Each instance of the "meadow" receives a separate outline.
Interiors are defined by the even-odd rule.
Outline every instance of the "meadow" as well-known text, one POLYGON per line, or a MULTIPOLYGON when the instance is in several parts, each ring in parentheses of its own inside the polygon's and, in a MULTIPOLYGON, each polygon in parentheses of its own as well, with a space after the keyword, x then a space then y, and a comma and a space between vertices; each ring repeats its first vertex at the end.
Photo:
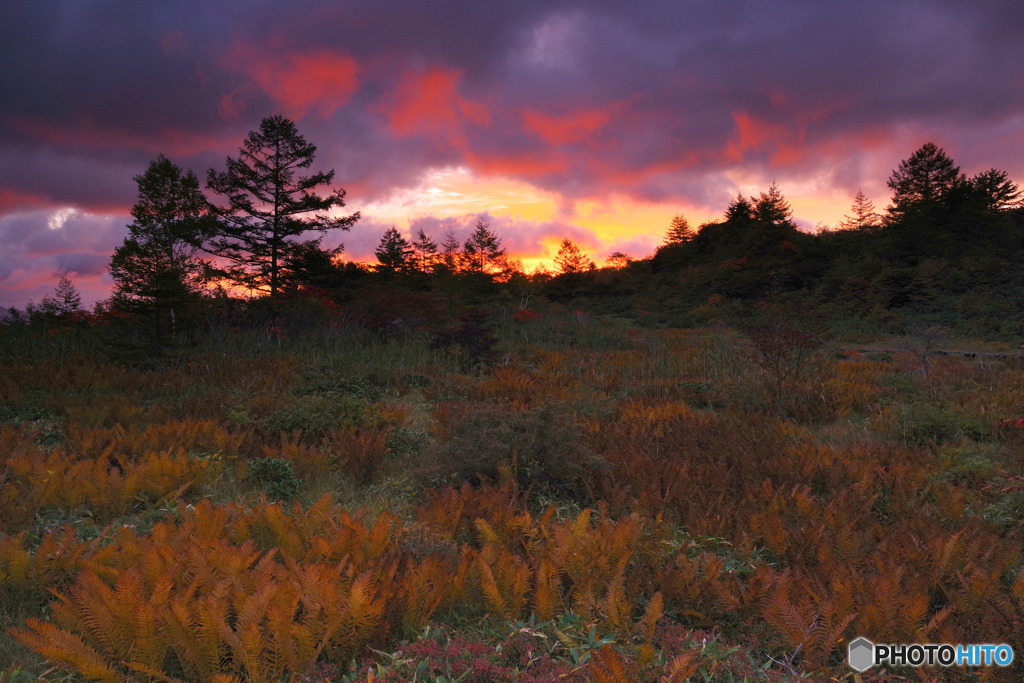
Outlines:
POLYGON ((840 339, 778 322, 762 328, 638 329, 625 319, 580 316, 552 306, 464 324, 445 339, 413 327, 379 335, 344 323, 291 331, 276 326, 223 328, 158 363, 123 362, 97 350, 76 326, 5 328, 0 393, 0 681, 550 681, 1019 680, 1024 677, 1024 364, 1016 348, 960 340, 957 346, 999 353, 991 356, 943 355, 925 338, 840 339), (878 643, 1009 643, 1019 651, 1012 667, 849 670, 846 644, 860 635, 878 643))

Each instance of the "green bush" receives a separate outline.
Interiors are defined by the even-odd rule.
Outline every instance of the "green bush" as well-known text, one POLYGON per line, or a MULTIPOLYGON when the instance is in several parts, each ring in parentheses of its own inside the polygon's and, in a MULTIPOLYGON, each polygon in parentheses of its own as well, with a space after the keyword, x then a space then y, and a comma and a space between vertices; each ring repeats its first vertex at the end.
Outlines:
POLYGON ((983 449, 992 450, 992 445, 984 446, 969 443, 958 446, 947 445, 941 448, 939 453, 941 468, 934 477, 935 481, 941 483, 959 483, 974 487, 979 487, 986 483, 997 471, 999 466, 998 452, 993 451, 989 457, 983 449))
POLYGON ((335 395, 361 399, 373 403, 378 402, 384 399, 384 390, 376 383, 367 378, 363 378, 351 376, 340 376, 328 373, 314 373, 306 376, 302 384, 293 390, 293 394, 300 396, 316 396, 335 395))
POLYGON ((987 521, 1010 529, 1017 528, 1024 519, 1024 491, 1017 490, 998 495, 995 499, 983 507, 980 514, 987 521))
POLYGON ((978 416, 965 414, 953 407, 931 402, 916 402, 908 404, 899 414, 897 427, 898 437, 908 443, 922 445, 930 443, 941 443, 953 441, 959 438, 966 438, 976 441, 984 441, 989 439, 991 435, 988 425, 978 416))
POLYGON ((264 426, 272 431, 287 432, 301 429, 305 435, 313 437, 321 435, 327 430, 342 427, 360 427, 372 421, 373 412, 371 404, 360 398, 332 393, 303 396, 275 410, 264 421, 264 426))
POLYGON ((287 460, 265 457, 252 460, 248 465, 247 477, 256 487, 267 495, 268 499, 275 500, 291 499, 297 494, 301 486, 301 482, 295 474, 292 464, 287 460))
POLYGON ((547 403, 525 410, 515 411, 504 405, 452 404, 457 407, 444 417, 449 438, 437 442, 431 454, 434 464, 429 474, 440 475, 454 482, 483 477, 490 480, 511 479, 521 488, 541 497, 562 499, 587 504, 593 503, 593 488, 597 471, 604 465, 603 460, 586 447, 584 436, 569 406, 557 403, 547 403))
POLYGON ((386 436, 385 446, 390 453, 395 456, 403 457, 423 451, 427 443, 427 437, 425 433, 410 430, 404 427, 399 426, 389 430, 386 436))

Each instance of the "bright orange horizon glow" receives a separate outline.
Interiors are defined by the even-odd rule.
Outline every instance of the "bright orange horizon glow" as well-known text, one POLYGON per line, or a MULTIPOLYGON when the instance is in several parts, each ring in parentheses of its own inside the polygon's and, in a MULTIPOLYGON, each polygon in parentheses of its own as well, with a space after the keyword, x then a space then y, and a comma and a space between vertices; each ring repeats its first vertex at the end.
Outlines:
MULTIPOLYGON (((385 201, 362 204, 354 203, 348 208, 361 211, 364 218, 373 222, 394 225, 408 238, 413 237, 411 227, 418 218, 463 219, 474 214, 488 213, 497 225, 491 226, 509 249, 509 257, 521 261, 527 273, 540 267, 556 271, 554 260, 563 238, 568 237, 601 267, 612 252, 621 251, 635 259, 647 257, 660 245, 672 218, 681 212, 695 229, 705 222, 722 220, 726 206, 714 209, 677 202, 648 202, 617 193, 601 199, 582 199, 568 204, 556 193, 538 188, 527 182, 497 175, 479 176, 464 167, 434 170, 426 174, 418 186, 397 192, 385 201), (502 218, 527 231, 519 234, 501 230, 502 218), (516 244, 523 239, 529 240, 529 244, 516 244)), ((853 199, 835 192, 823 193, 821 188, 808 184, 800 187, 781 188, 803 228, 811 232, 817 225, 836 226, 849 211, 853 199)), ((731 179, 745 196, 756 196, 768 187, 737 172, 731 179)), ((369 254, 352 254, 356 261, 375 263, 371 248, 369 254)), ((438 244, 445 235, 428 232, 429 236, 438 244)))

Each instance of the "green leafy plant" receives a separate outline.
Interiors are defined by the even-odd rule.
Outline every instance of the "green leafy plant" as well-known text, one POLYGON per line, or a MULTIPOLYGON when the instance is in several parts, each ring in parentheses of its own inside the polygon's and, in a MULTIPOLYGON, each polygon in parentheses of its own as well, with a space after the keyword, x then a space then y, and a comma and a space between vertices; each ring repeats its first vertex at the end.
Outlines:
POLYGON ((252 460, 248 467, 247 477, 272 500, 291 499, 297 494, 301 487, 302 483, 295 474, 291 463, 283 459, 265 457, 252 460))
POLYGON ((310 436, 317 436, 330 429, 345 427, 359 427, 368 422, 372 415, 371 405, 363 399, 341 394, 327 393, 328 394, 302 396, 289 403, 274 410, 263 422, 268 429, 281 432, 289 432, 299 430, 310 436))

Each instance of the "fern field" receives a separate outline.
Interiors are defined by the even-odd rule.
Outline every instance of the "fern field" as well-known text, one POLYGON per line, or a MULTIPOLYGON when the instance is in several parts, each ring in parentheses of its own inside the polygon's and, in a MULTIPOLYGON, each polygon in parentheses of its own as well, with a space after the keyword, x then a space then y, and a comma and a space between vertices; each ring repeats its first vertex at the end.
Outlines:
POLYGON ((494 320, 494 355, 479 359, 466 344, 433 345, 415 329, 390 340, 344 328, 317 337, 238 331, 161 364, 129 365, 59 337, 23 353, 7 350, 0 387, 0 680, 201 682, 258 681, 772 681, 1021 680, 1024 672, 1024 381, 1016 350, 976 357, 923 353, 901 339, 867 345, 875 351, 840 351, 825 344, 795 358, 732 329, 637 330, 616 319, 580 318, 555 310, 494 320), (856 676, 846 665, 846 644, 860 635, 884 643, 1008 643, 1019 652, 1011 668, 874 668, 856 676))

